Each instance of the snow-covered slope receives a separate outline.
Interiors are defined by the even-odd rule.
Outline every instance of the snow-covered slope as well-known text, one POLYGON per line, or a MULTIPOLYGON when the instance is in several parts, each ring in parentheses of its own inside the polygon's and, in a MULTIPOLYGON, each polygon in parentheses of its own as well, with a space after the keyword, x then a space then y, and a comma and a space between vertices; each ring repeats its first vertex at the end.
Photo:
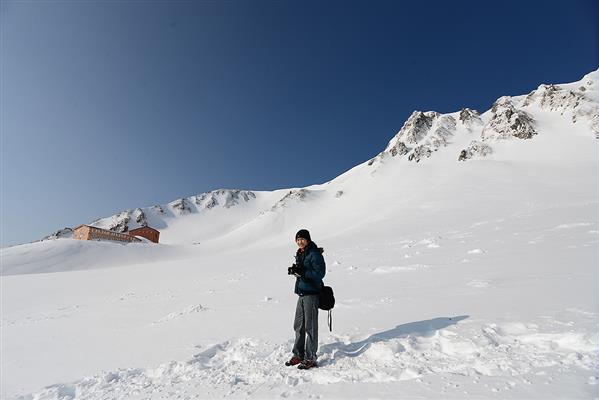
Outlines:
MULTIPOLYGON (((449 114, 415 111, 383 151, 367 163, 373 173, 391 159, 404 159, 417 163, 434 156, 445 155, 435 164, 454 167, 456 161, 464 161, 492 156, 496 148, 505 149, 513 147, 515 152, 524 149, 526 153, 521 160, 541 160, 549 152, 563 150, 561 142, 568 141, 579 132, 588 138, 599 138, 599 73, 595 70, 577 82, 559 85, 543 84, 527 95, 501 97, 483 114, 468 108, 449 114), (542 148, 548 140, 538 139, 532 149, 519 141, 537 139, 540 132, 542 136, 557 135, 552 143, 546 143, 551 148, 542 148), (503 141, 515 142, 504 146, 503 141)), ((347 190, 335 188, 336 179, 326 185, 315 185, 319 188, 285 189, 269 192, 221 189, 175 200, 167 204, 127 210, 113 216, 96 220, 90 224, 120 232, 149 224, 161 231, 161 242, 168 244, 181 244, 202 243, 228 234, 243 227, 250 222, 263 223, 264 215, 269 213, 284 214, 287 208, 305 204, 312 206, 321 201, 326 208, 335 205, 341 197, 348 194, 347 190)), ((368 198, 389 190, 387 180, 379 179, 369 186, 368 198)), ((68 228, 51 235, 45 239, 69 237, 68 228)), ((357 187, 361 187, 360 179, 352 179, 357 187)), ((354 174, 362 165, 342 176, 354 174)), ((275 234, 280 233, 275 221, 275 234)), ((279 224, 281 219, 273 217, 279 224)))
POLYGON ((426 398, 586 398, 597 396, 599 333, 598 309, 599 193, 598 70, 574 83, 542 86, 527 95, 500 98, 484 114, 467 108, 454 113, 415 112, 381 153, 327 183, 270 192, 219 190, 158 206, 131 210, 93 223, 117 231, 146 223, 161 230, 161 244, 127 244, 56 239, 2 249, 2 397, 49 398, 134 398, 219 397, 252 398, 279 397, 384 398, 400 396, 426 398), (294 305, 293 280, 285 274, 294 252, 293 234, 300 228, 309 228, 315 241, 326 249, 327 283, 334 287, 337 299, 333 333, 328 332, 321 315, 320 369, 303 372, 281 366, 290 353, 294 305))

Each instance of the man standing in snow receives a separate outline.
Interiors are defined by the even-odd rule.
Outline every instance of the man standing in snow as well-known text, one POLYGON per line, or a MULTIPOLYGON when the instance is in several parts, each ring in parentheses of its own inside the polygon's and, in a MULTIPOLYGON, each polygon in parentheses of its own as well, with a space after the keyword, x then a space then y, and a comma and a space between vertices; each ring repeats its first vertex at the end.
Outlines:
POLYGON ((319 293, 323 285, 323 279, 326 271, 324 259, 322 255, 323 249, 318 247, 311 239, 310 234, 307 230, 303 229, 297 232, 295 239, 299 248, 295 256, 296 262, 288 270, 288 274, 296 276, 295 292, 298 296, 294 322, 295 340, 293 351, 293 357, 284 364, 290 366, 299 364, 298 369, 308 369, 317 366, 316 355, 318 344, 318 311, 319 293))

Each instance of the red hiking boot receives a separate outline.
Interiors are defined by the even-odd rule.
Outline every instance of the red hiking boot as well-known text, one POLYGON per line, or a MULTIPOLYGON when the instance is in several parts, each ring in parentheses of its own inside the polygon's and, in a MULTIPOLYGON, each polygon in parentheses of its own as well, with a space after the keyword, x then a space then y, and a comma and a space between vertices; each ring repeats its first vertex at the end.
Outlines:
POLYGON ((285 365, 288 366, 294 366, 298 364, 302 363, 302 359, 296 356, 293 356, 289 361, 285 362, 285 365))

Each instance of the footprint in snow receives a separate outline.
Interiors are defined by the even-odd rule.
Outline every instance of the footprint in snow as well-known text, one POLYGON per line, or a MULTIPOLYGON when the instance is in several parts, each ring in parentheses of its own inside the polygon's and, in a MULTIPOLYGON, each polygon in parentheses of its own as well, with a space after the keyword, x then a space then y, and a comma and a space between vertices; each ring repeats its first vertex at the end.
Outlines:
POLYGON ((486 253, 486 251, 479 248, 475 248, 477 249, 474 249, 467 251, 467 254, 482 254, 486 253))
POLYGON ((490 282, 491 281, 485 280, 481 280, 475 279, 470 281, 466 284, 469 286, 479 288, 485 288, 489 286, 490 282))
POLYGON ((163 323, 183 316, 191 314, 209 310, 208 308, 200 304, 196 305, 191 305, 177 312, 173 312, 158 320, 152 323, 152 325, 163 323))
POLYGON ((586 227, 594 225, 592 224, 594 223, 586 222, 581 222, 577 223, 570 223, 562 224, 548 230, 556 230, 571 229, 579 227, 586 227))
POLYGON ((410 264, 412 265, 392 266, 382 266, 376 267, 372 269, 371 273, 376 274, 385 274, 403 272, 410 271, 414 271, 429 268, 429 266, 424 264, 410 264))

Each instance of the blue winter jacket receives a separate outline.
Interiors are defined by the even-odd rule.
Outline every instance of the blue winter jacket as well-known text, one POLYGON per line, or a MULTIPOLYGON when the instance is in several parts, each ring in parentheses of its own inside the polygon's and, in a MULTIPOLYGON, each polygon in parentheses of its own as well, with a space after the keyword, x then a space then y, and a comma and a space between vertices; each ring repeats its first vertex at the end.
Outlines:
POLYGON ((323 281, 326 271, 325 261, 322 255, 322 248, 318 248, 314 242, 310 242, 302 252, 298 249, 296 256, 296 265, 302 268, 303 272, 301 276, 296 278, 295 293, 301 296, 311 294, 318 294, 323 286, 323 281))

